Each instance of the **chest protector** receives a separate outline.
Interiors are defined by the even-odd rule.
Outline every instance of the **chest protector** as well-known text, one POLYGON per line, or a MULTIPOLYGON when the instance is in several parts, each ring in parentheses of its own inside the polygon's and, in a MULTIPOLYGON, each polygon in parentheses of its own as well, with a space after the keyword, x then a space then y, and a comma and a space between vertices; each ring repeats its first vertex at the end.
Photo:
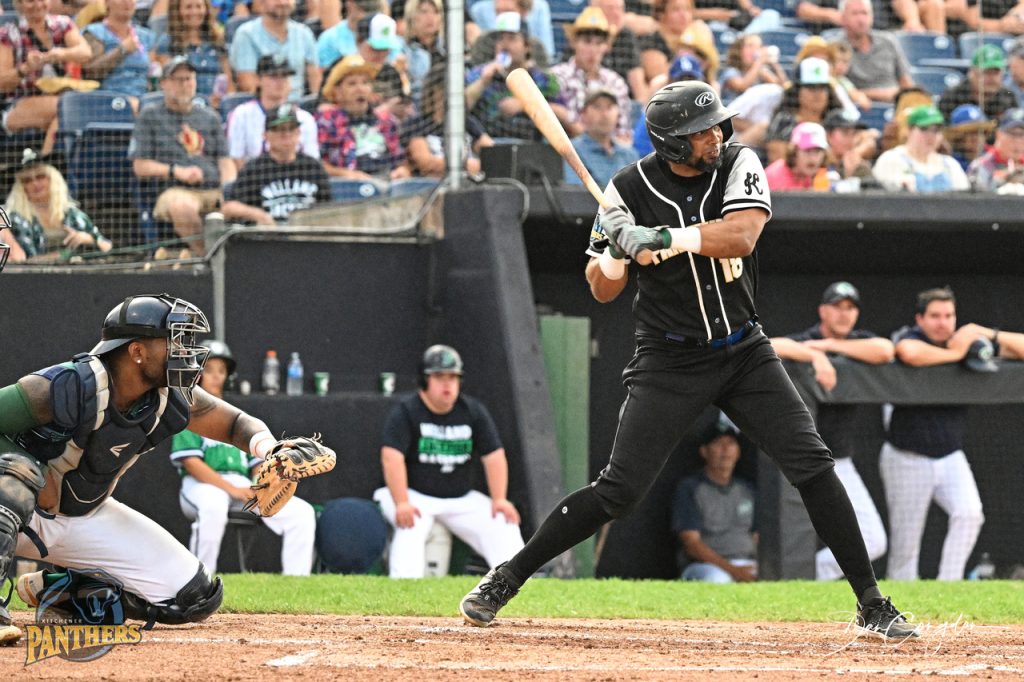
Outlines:
POLYGON ((69 363, 50 367, 35 373, 50 380, 50 396, 54 419, 51 423, 19 435, 17 442, 49 467, 49 475, 58 485, 58 498, 54 506, 43 511, 70 516, 81 516, 89 513, 111 495, 119 479, 139 457, 186 427, 190 418, 189 407, 178 391, 162 388, 152 391, 143 398, 149 402, 124 416, 114 408, 110 375, 99 357, 80 353, 69 363))

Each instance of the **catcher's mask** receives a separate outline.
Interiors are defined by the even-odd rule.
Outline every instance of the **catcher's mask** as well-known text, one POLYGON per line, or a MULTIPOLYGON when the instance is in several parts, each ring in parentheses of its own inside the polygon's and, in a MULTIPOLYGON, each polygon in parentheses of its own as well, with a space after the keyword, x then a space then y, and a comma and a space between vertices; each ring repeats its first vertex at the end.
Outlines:
MULTIPOLYGON (((2 272, 7 261, 10 251, 10 246, 1 240, 0 241, 0 272, 2 272)), ((8 216, 4 209, 0 206, 0 231, 11 228, 11 224, 8 216)))
POLYGON ((424 352, 419 368, 420 386, 426 390, 428 376, 432 374, 445 373, 455 374, 461 376, 463 372, 463 362, 458 352, 450 346, 438 344, 430 347, 424 352))
POLYGON ((95 355, 103 355, 139 338, 167 338, 166 378, 168 387, 178 390, 189 404, 193 404, 193 391, 210 351, 198 343, 196 335, 210 333, 210 326, 203 312, 193 304, 167 294, 130 296, 111 310, 106 317, 102 326, 101 341, 90 352, 95 355))
POLYGON ((734 134, 731 119, 738 114, 726 108, 712 87, 700 81, 684 81, 666 85, 654 94, 645 109, 646 125, 655 153, 666 161, 683 164, 688 163, 694 150, 688 137, 717 125, 721 127, 724 143, 734 134))

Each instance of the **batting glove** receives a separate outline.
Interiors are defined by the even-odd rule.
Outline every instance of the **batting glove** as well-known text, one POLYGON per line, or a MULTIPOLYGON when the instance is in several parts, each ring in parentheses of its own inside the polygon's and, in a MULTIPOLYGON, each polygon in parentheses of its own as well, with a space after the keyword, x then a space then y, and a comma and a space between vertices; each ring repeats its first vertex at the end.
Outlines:
POLYGON ((633 225, 622 229, 616 241, 621 248, 631 257, 635 259, 643 251, 655 251, 669 247, 671 243, 671 237, 667 229, 633 225))
MULTIPOLYGON (((601 229, 609 241, 610 245, 622 246, 619 237, 624 228, 637 225, 633 219, 622 206, 612 206, 601 211, 599 215, 601 229)), ((619 252, 623 251, 620 247, 619 252)))

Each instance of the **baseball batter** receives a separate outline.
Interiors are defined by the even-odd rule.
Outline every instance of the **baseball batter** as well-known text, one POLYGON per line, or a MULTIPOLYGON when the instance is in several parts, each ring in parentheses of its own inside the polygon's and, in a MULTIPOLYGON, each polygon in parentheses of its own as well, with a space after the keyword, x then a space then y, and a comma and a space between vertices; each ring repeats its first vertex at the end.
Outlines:
POLYGON ((707 407, 714 404, 770 455, 801 495, 817 533, 833 551, 857 598, 859 627, 884 637, 904 638, 917 633, 878 588, 850 500, 835 473, 832 457, 759 324, 753 301, 758 279, 755 245, 772 211, 765 173, 754 152, 741 144, 724 144, 732 134, 732 116, 709 85, 692 81, 667 85, 653 96, 646 108, 647 126, 656 152, 616 173, 605 193, 613 207, 598 214, 590 240, 586 274, 593 296, 602 303, 615 299, 627 285, 625 255, 635 259, 644 251, 655 251, 653 263, 639 268, 634 305, 636 352, 623 373, 627 393, 608 464, 593 483, 567 496, 553 511, 519 554, 487 574, 459 605, 462 615, 472 625, 485 626, 543 564, 595 533, 603 524, 629 513, 645 495, 683 434, 707 407))
POLYGON ((518 511, 507 498, 508 470, 506 455, 491 415, 482 403, 461 393, 463 363, 458 353, 450 346, 436 345, 426 349, 420 364, 421 382, 419 391, 397 403, 385 423, 381 458, 386 486, 375 491, 374 498, 395 530, 389 552, 389 573, 392 578, 417 578, 425 576, 425 549, 428 536, 436 520, 464 541, 493 567, 506 560, 523 547, 518 511), (490 497, 472 489, 471 459, 480 458, 486 477, 490 497))
MULTIPOLYGON (((920 546, 929 507, 933 498, 950 517, 937 575, 939 580, 961 580, 968 560, 984 521, 981 501, 972 471, 963 448, 967 424, 967 408, 961 405, 893 406, 886 442, 881 449, 879 465, 886 496, 890 524, 889 577, 898 580, 918 579, 920 546)), ((989 339, 1000 357, 1024 360, 1024 334, 1003 331, 974 324, 966 324, 957 329, 955 296, 949 288, 922 291, 917 297, 915 325, 898 331, 894 336, 896 355, 901 362, 918 368, 962 361, 976 339, 989 339)))
POLYGON ((10 245, 3 241, 3 233, 10 230, 10 221, 4 209, 0 206, 0 272, 2 272, 8 259, 10 252, 10 245))
MULTIPOLYGON (((877 365, 891 363, 894 357, 894 347, 891 341, 869 331, 856 328, 861 304, 860 292, 849 282, 841 281, 830 284, 824 292, 818 309, 819 323, 801 332, 770 340, 780 359, 810 363, 818 383, 827 391, 831 391, 837 384, 836 371, 828 354, 842 355, 864 363, 877 365)), ((819 408, 816 421, 817 428, 834 455, 836 472, 852 503, 869 557, 873 561, 885 555, 887 539, 884 526, 872 498, 854 465, 853 456, 858 446, 857 434, 851 428, 851 419, 855 406, 821 404, 819 408)), ((843 577, 843 573, 831 550, 826 546, 815 553, 816 579, 833 580, 843 577)))
MULTIPOLYGON (((7 578, 15 554, 69 568, 101 569, 123 584, 123 608, 128 618, 171 624, 202 621, 217 610, 224 594, 220 578, 212 580, 200 561, 158 524, 111 497, 120 477, 140 457, 185 427, 208 438, 233 444, 240 449, 260 457, 271 451, 276 442, 263 422, 195 387, 207 354, 195 337, 211 331, 204 315, 195 305, 167 294, 131 296, 113 308, 103 322, 101 340, 90 352, 77 355, 70 361, 41 369, 0 390, 0 577, 7 578)), ((17 586, 21 599, 34 606, 41 591, 61 575, 41 572, 21 576, 17 586)), ((22 635, 12 623, 5 600, 0 606, 0 642, 12 643, 22 635)))
MULTIPOLYGON (((222 541, 230 511, 240 511, 252 495, 251 484, 252 469, 260 465, 262 460, 245 454, 232 444, 212 440, 187 429, 173 436, 170 458, 183 475, 179 501, 184 515, 192 521, 189 547, 211 574, 215 574, 222 541)), ((263 523, 275 533, 283 537, 281 552, 282 573, 286 575, 310 575, 312 566, 317 519, 313 507, 302 498, 292 497, 274 516, 262 518, 263 523)), ((201 342, 209 353, 198 384, 211 395, 222 398, 225 381, 234 372, 235 361, 229 347, 222 341, 211 340, 201 342)))

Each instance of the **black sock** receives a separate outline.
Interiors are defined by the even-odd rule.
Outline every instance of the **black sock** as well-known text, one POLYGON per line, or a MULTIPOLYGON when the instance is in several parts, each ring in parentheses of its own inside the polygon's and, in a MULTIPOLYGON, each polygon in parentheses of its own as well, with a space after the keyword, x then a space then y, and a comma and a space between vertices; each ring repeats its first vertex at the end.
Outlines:
POLYGON ((832 468, 816 476, 798 488, 815 530, 832 552, 861 604, 866 599, 873 601, 874 593, 878 593, 877 584, 863 538, 858 525, 855 512, 844 487, 832 468))
POLYGON ((604 511, 597 496, 592 487, 588 486, 572 493, 562 500, 550 514, 522 550, 508 562, 506 568, 521 584, 550 560, 595 534, 603 524, 611 520, 611 516, 604 511))

